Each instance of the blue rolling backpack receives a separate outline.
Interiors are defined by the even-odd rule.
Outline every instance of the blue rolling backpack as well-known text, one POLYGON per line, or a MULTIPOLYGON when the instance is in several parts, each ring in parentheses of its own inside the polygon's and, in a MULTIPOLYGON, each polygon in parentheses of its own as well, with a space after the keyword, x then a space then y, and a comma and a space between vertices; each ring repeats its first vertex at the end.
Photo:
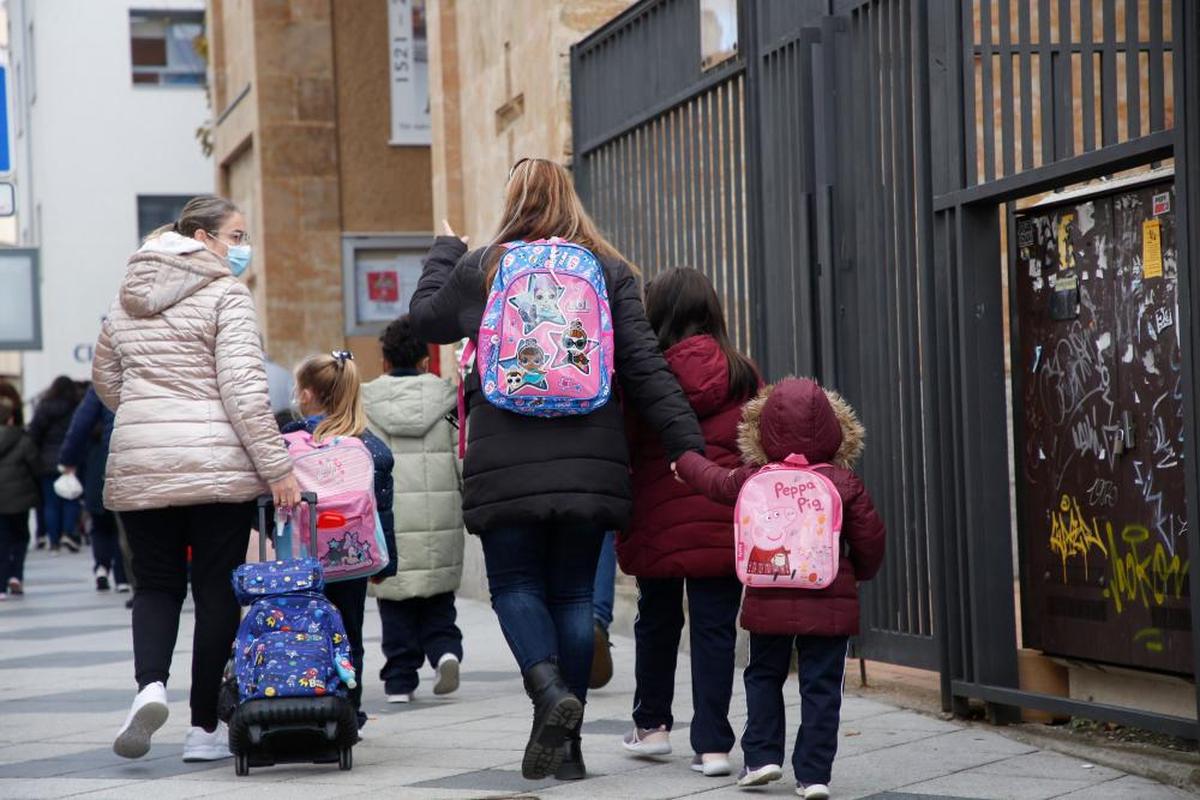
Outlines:
MULTIPOLYGON (((222 710, 228 718, 230 751, 234 754, 237 776, 247 775, 251 767, 272 766, 278 763, 338 763, 342 770, 352 769, 352 747, 358 740, 357 717, 346 691, 356 686, 349 643, 339 611, 323 594, 324 577, 321 565, 312 555, 266 562, 267 507, 271 506, 271 497, 259 497, 260 562, 241 565, 232 574, 233 589, 241 605, 249 607, 239 627, 233 647, 232 668, 223 690, 222 710)), ((290 521, 280 525, 278 516, 275 537, 276 553, 293 555, 293 538, 290 521)), ((316 495, 304 492, 302 499, 315 513, 316 495)), ((314 527, 318 515, 311 513, 306 516, 314 527)), ((307 541, 316 541, 315 529, 307 541)))

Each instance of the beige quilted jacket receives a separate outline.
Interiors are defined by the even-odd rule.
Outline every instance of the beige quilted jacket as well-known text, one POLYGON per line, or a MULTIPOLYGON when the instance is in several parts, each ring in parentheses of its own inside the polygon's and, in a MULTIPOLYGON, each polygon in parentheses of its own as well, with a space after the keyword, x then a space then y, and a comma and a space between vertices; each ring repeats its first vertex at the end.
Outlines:
POLYGON ((150 240, 131 257, 118 296, 102 326, 93 364, 93 378, 97 394, 117 414, 107 465, 104 499, 106 508, 118 511, 249 500, 266 490, 265 482, 281 479, 291 471, 291 463, 270 410, 265 365, 253 301, 247 288, 233 277, 224 261, 193 240, 171 232, 150 240))

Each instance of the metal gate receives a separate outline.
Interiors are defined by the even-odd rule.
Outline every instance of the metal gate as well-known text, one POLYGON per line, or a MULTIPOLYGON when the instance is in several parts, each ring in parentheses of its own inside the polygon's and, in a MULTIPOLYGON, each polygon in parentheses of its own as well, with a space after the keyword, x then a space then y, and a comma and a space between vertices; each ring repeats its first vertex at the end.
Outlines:
MULTIPOLYGON (((742 346, 750 350, 771 379, 793 372, 815 375, 844 392, 861 412, 870 437, 862 471, 889 529, 888 560, 879 578, 864 590, 863 655, 941 670, 944 706, 962 709, 967 698, 983 698, 1005 716, 1008 704, 1080 713, 1195 735, 1194 722, 1031 694, 1017 689, 1003 305, 1001 203, 1172 156, 1176 159, 1180 362, 1187 506, 1197 508, 1193 343, 1189 255, 1200 248, 1200 225, 1187 226, 1189 210, 1200 205, 1200 181, 1186 181, 1185 163, 1200 164, 1200 4, 1146 0, 739 0, 736 56, 706 70, 698 33, 718 0, 642 0, 571 50, 576 182, 604 229, 651 275, 664 267, 691 263, 713 276, 742 346)), ((1196 622, 1200 592, 1184 592, 1196 622)), ((1188 529, 1189 551, 1196 551, 1200 530, 1188 529)))

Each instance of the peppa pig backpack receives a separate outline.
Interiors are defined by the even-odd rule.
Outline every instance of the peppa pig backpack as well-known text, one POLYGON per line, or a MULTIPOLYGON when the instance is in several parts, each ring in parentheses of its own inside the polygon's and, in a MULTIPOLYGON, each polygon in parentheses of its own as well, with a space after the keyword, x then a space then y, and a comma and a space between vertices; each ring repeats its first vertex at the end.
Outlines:
POLYGON ((738 577, 745 586, 759 588, 771 587, 805 589, 823 589, 833 582, 838 573, 843 509, 841 497, 833 483, 817 469, 823 465, 810 465, 802 455, 791 455, 782 462, 767 465, 748 479, 740 491, 735 508, 735 564, 738 577))
POLYGON ((304 504, 300 508, 296 528, 306 537, 311 527, 309 515, 316 514, 316 544, 313 550, 321 565, 326 583, 371 576, 385 568, 390 561, 375 501, 373 459, 362 441, 352 436, 331 438, 318 443, 309 432, 301 430, 286 434, 284 438, 293 461, 296 479, 304 491, 315 493, 321 499, 314 510, 304 504))
MULTIPOLYGON (((587 248, 556 238, 544 240, 507 242, 485 308, 476 344, 468 344, 461 355, 464 372, 475 354, 483 395, 493 406, 527 416, 550 417, 587 414, 604 405, 611 396, 614 352, 612 319, 603 266, 587 248)), ((460 385, 459 420, 465 419, 465 398, 460 385)), ((465 450, 465 427, 460 425, 460 458, 465 450)))

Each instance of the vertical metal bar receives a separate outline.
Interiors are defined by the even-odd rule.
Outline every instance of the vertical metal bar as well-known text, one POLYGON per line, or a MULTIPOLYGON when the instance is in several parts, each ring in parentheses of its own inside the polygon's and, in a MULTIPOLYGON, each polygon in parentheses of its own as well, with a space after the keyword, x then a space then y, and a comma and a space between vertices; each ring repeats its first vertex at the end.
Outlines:
POLYGON ((1106 147, 1117 143, 1119 139, 1118 124, 1119 107, 1118 106, 1117 79, 1116 0, 1103 0, 1104 22, 1104 40, 1101 65, 1101 94, 1102 106, 1101 110, 1103 135, 1102 144, 1106 147))
POLYGON ((1050 0, 1039 0, 1039 57, 1040 77, 1042 165, 1047 165, 1055 161, 1055 83, 1053 79, 1050 8, 1050 0))
POLYGON ((981 89, 984 156, 984 179, 989 182, 995 179, 995 142, 993 54, 994 50, 991 35, 991 0, 978 0, 981 18, 980 34, 981 38, 980 52, 981 56, 981 89))
POLYGON ((1033 110, 1033 98, 1031 68, 1031 42, 1030 9, 1029 3, 1018 1, 1018 34, 1020 54, 1021 106, 1021 135, 1022 147, 1021 170, 1031 169, 1034 165, 1033 110))
POLYGON ((1015 131, 1013 89, 1013 77, 1011 47, 1011 19, 1010 0, 997 0, 998 4, 997 11, 1000 24, 1001 92, 1001 124, 1002 130, 1001 143, 1003 158, 1003 174, 1007 176, 1016 173, 1015 158, 1015 131))
POLYGON ((1126 69, 1127 101, 1128 139, 1132 140, 1141 137, 1140 64, 1139 0, 1126 0, 1125 36, 1126 69))
POLYGON ((761 9, 759 3, 742 1, 738 10, 739 39, 746 65, 743 93, 743 125, 740 145, 746 164, 746 170, 735 169, 735 175, 744 175, 744 201, 742 234, 746 249, 747 273, 750 279, 754 313, 750 316, 754 323, 752 338, 760 364, 770 366, 771 362, 766 348, 767 330, 765 299, 767 288, 765 268, 763 257, 762 134, 761 130, 763 109, 760 96, 762 79, 761 35, 758 16, 761 9))
POLYGON ((1084 153, 1096 149, 1095 114, 1094 57, 1094 39, 1092 5, 1092 0, 1079 0, 1081 20, 1080 32, 1081 64, 1081 83, 1082 139, 1084 153))
POLYGON ((1072 61, 1070 44, 1071 36, 1071 0, 1059 0, 1059 42, 1052 59, 1054 81, 1053 85, 1055 113, 1054 125, 1055 135, 1055 160, 1067 159, 1074 155, 1074 115, 1072 69, 1072 61))
MULTIPOLYGON (((958 27, 961 32, 960 47, 962 66, 962 100, 961 115, 963 132, 964 186, 972 186, 979 183, 977 150, 977 128, 975 86, 975 73, 976 69, 973 24, 968 23, 958 27)), ((961 0, 960 13, 964 21, 973 19, 973 0, 961 0)))
MULTIPOLYGON (((1200 396, 1200 367, 1197 363, 1195 324, 1199 316, 1200 296, 1195 287, 1200 254, 1200 178, 1197 174, 1200 163, 1200 4, 1183 0, 1174 0, 1172 26, 1175 103, 1176 221, 1179 273, 1179 304, 1183 360, 1184 466, 1188 514, 1194 517, 1200 507, 1200 477, 1197 466, 1197 436, 1199 432, 1197 400, 1200 396)), ((1200 669, 1200 571, 1193 565, 1189 578, 1192 644, 1194 669, 1200 669)), ((1190 524, 1187 544, 1194 564, 1200 551, 1200 525, 1190 524)), ((1196 699, 1198 719, 1200 717, 1200 693, 1196 699)), ((1196 736, 1200 739, 1200 723, 1196 736)))
POLYGON ((1165 113, 1164 94, 1165 90, 1163 24, 1163 0, 1150 0, 1149 5, 1150 40, 1149 61, 1149 90, 1150 132, 1163 130, 1165 124, 1165 113))

